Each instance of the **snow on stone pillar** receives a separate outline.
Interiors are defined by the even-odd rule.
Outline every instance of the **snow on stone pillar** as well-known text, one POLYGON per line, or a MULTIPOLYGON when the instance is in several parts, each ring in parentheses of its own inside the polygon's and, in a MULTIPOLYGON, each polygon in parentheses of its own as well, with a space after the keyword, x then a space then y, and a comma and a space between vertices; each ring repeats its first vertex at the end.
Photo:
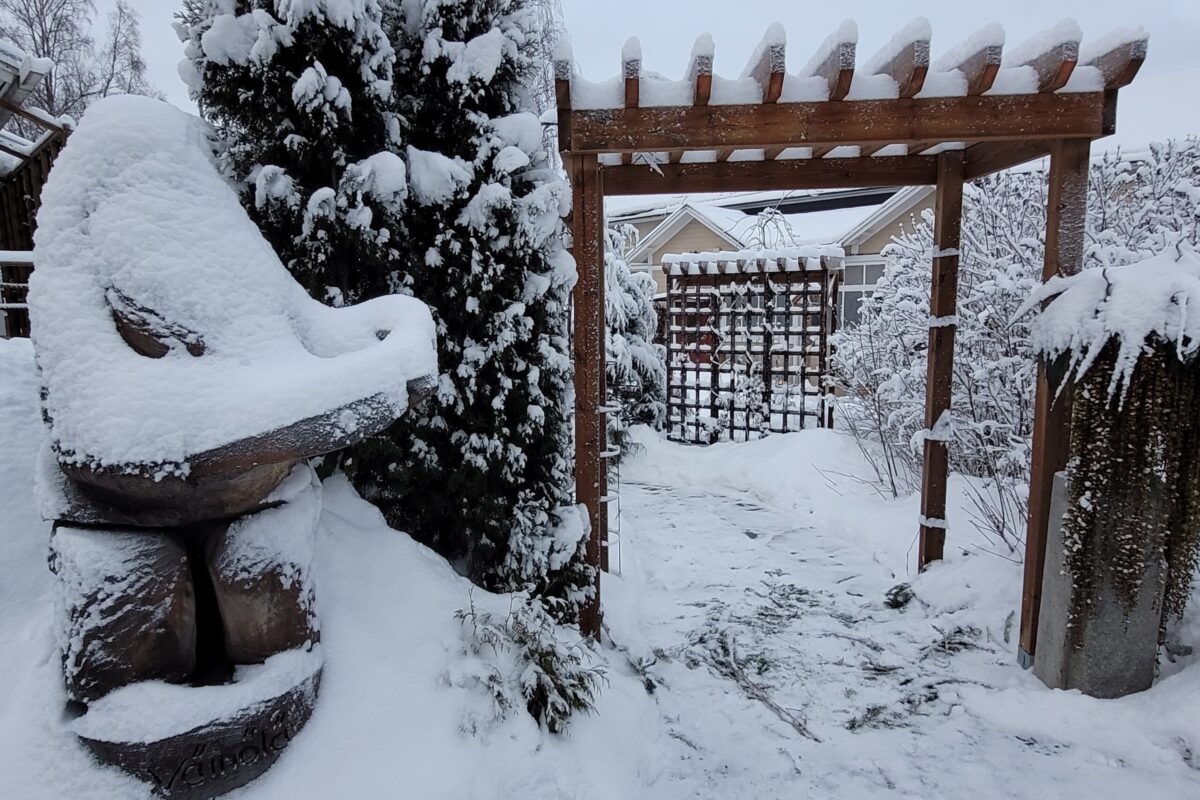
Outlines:
POLYGON ((1027 309, 1053 298, 1034 326, 1033 345, 1048 362, 1057 361, 1071 377, 1071 457, 1065 470, 1055 475, 1045 557, 1034 673, 1050 687, 1076 689, 1096 697, 1117 697, 1149 688, 1154 680, 1157 650, 1169 620, 1182 614, 1200 556, 1200 321, 1188 310, 1200 300, 1200 257, 1187 249, 1175 249, 1136 265, 1092 270, 1047 284, 1027 303, 1027 309))

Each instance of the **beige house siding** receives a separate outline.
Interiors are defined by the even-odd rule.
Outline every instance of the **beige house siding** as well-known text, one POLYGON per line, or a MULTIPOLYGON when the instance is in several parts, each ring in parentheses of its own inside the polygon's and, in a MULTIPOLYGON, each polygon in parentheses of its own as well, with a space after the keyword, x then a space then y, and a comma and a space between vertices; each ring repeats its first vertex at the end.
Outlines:
POLYGON ((662 255, 721 251, 732 249, 728 242, 707 226, 695 220, 691 220, 673 236, 657 248, 653 253, 652 263, 660 264, 662 255))
POLYGON ((727 251, 732 249, 728 242, 702 223, 691 220, 673 236, 650 253, 650 262, 653 266, 651 271, 656 281, 659 292, 665 292, 667 288, 666 276, 661 267, 661 260, 664 255, 703 252, 727 251))
POLYGON ((923 210, 931 207, 931 203, 926 200, 925 202, 917 203, 898 214, 882 229, 858 244, 857 255, 875 254, 880 253, 885 246, 891 242, 893 237, 899 234, 906 229, 911 229, 913 219, 918 219, 923 210))
POLYGON ((643 239, 651 233, 661 223, 663 218, 659 217, 654 219, 643 221, 628 223, 637 229, 639 234, 639 239, 643 239))

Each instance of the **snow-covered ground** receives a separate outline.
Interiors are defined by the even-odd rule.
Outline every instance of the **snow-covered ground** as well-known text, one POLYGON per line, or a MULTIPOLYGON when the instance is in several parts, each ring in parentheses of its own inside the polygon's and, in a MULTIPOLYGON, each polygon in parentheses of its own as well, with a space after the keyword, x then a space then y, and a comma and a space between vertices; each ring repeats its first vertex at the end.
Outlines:
MULTIPOLYGON (((247 798, 666 798, 869 798, 873 797, 1178 798, 1200 796, 1200 656, 1168 663, 1153 690, 1120 700, 1103 701, 1045 688, 1014 662, 1021 567, 981 549, 968 521, 962 481, 953 480, 947 562, 914 577, 916 500, 885 501, 864 481, 867 471, 850 440, 832 431, 807 431, 744 444, 686 447, 641 435, 644 450, 622 469, 620 537, 604 587, 607 682, 595 715, 577 719, 564 737, 542 733, 523 712, 489 723, 491 700, 473 685, 463 631, 453 612, 469 605, 504 614, 510 598, 473 590, 438 557, 385 526, 378 512, 336 477, 326 483, 317 565, 326 667, 320 702, 310 723, 265 778, 230 797, 247 798), (898 610, 884 602, 890 588, 910 582, 915 598, 898 610)), ((52 635, 50 576, 45 567, 48 527, 34 512, 29 481, 41 426, 29 343, 0 341, 0 799, 134 800, 150 793, 121 774, 95 765, 69 732, 52 635)), ((1193 607, 1180 638, 1200 644, 1200 613, 1193 607)))

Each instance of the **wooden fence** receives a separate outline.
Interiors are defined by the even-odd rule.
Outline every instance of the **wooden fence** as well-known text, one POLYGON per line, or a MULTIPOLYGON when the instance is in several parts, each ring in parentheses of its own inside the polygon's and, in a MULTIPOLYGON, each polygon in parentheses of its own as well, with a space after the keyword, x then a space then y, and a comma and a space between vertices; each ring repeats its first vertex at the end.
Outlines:
POLYGON ((669 258, 668 317, 668 437, 678 441, 705 444, 720 440, 747 441, 775 432, 787 432, 828 424, 827 403, 823 386, 832 316, 830 299, 831 265, 840 259, 827 255, 732 253, 669 258))
POLYGON ((33 267, 32 252, 37 211, 40 207, 42 191, 53 163, 66 141, 68 131, 40 115, 6 104, 7 110, 46 131, 31 147, 18 149, 16 143, 0 141, 0 151, 17 160, 16 165, 0 179, 0 294, 0 306, 4 319, 4 337, 29 337, 30 329, 26 300, 27 286, 33 267))

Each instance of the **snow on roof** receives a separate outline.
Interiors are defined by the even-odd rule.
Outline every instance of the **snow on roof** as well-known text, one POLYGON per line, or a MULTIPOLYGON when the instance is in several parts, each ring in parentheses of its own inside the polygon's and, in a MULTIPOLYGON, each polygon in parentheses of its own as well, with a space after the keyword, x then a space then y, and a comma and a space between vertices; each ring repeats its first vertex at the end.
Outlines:
MULTIPOLYGON (((14 106, 21 106, 29 95, 53 69, 54 64, 50 59, 30 56, 9 40, 0 39, 0 99, 14 106)), ((4 126, 12 116, 12 112, 7 109, 0 108, 0 129, 4 126)))
POLYGON ((866 220, 879 213, 883 203, 875 205, 830 209, 783 215, 798 244, 817 244, 842 241, 845 235, 866 220))
POLYGON ((58 158, 42 196, 28 300, 52 433, 61 460, 92 467, 148 465, 186 474, 189 457, 313 418, 340 413, 329 425, 352 436, 361 422, 347 409, 369 397, 397 417, 407 409, 407 382, 437 373, 433 323, 427 307, 411 297, 391 296, 337 310, 312 300, 290 276, 219 173, 212 156, 211 131, 200 120, 156 99, 117 95, 92 105, 58 158), (142 316, 148 326, 165 330, 168 351, 162 358, 148 358, 129 348, 114 324, 114 308, 142 316))

